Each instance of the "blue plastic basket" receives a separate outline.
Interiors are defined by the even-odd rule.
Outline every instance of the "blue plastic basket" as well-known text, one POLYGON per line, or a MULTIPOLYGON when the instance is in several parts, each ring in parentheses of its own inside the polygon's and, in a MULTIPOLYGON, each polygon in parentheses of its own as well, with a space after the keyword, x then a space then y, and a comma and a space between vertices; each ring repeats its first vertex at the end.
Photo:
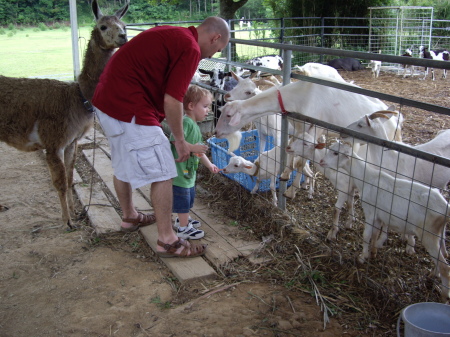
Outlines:
MULTIPOLYGON (((244 158, 249 161, 254 162, 259 155, 259 141, 258 130, 254 130, 242 132, 242 137, 240 145, 238 149, 234 151, 235 154, 244 158)), ((229 147, 228 140, 213 137, 207 140, 211 147, 212 159, 213 163, 220 169, 226 167, 230 160, 231 156, 227 151, 229 147)), ((256 178, 244 173, 235 173, 227 174, 220 172, 225 176, 237 182, 249 191, 252 191, 256 183, 256 178)), ((263 192, 270 190, 270 179, 265 179, 260 182, 258 191, 263 192)), ((266 151, 272 149, 274 145, 273 137, 269 136, 266 143, 266 151)), ((287 187, 291 185, 297 173, 296 171, 292 171, 291 178, 287 183, 287 187)), ((279 189, 279 175, 276 181, 276 188, 279 189)), ((303 175, 300 182, 303 182, 303 175)))

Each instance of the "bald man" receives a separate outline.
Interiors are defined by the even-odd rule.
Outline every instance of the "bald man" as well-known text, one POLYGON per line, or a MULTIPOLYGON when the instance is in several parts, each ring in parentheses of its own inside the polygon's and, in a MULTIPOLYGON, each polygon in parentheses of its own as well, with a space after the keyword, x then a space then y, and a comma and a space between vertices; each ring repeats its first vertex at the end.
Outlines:
MULTIPOLYGON (((192 257, 204 254, 206 247, 202 245, 195 245, 177 237, 172 228, 172 178, 176 177, 177 173, 169 142, 162 130, 161 123, 165 118, 175 139, 175 145, 178 155, 178 162, 186 161, 191 155, 184 137, 182 122, 183 112, 183 98, 201 59, 208 58, 221 51, 228 44, 230 33, 227 22, 218 17, 209 17, 196 27, 159 26, 140 33, 120 48, 110 59, 101 76, 94 95, 93 100, 97 115, 111 147, 112 164, 114 171, 114 185, 123 214, 121 231, 131 232, 156 222, 158 230, 157 253, 163 257, 192 257), (155 213, 145 214, 136 211, 132 198, 132 189, 151 184, 151 199, 155 213)), ((208 150, 206 145, 202 151, 208 150)))

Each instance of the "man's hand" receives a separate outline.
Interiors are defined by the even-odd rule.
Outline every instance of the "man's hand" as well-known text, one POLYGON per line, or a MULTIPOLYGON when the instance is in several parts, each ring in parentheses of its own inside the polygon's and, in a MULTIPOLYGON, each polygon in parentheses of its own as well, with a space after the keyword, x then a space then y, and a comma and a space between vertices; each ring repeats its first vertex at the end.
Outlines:
POLYGON ((179 162, 183 162, 187 160, 190 156, 189 144, 184 140, 186 139, 180 139, 182 140, 177 140, 173 141, 173 143, 175 146, 176 150, 178 154, 178 158, 174 161, 179 162))

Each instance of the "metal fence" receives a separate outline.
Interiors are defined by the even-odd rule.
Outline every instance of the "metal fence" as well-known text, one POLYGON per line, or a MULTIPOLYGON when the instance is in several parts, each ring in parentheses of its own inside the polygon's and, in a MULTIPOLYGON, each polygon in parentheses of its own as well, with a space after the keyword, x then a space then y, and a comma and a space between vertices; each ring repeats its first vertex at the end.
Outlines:
MULTIPOLYGON (((232 37, 237 39, 315 47, 323 47, 341 50, 368 52, 374 52, 389 55, 402 55, 406 48, 413 48, 413 56, 418 56, 420 44, 434 48, 450 48, 450 20, 433 20, 429 15, 430 10, 426 8, 420 9, 418 14, 412 9, 405 9, 395 16, 387 10, 379 10, 382 14, 366 18, 336 17, 293 17, 273 19, 246 19, 246 25, 239 26, 240 20, 230 20, 229 24, 232 29, 232 37)), ((264 45, 251 47, 243 45, 237 47, 231 54, 233 62, 241 62, 257 56, 272 54, 282 55, 283 50, 264 45)), ((301 65, 308 62, 318 62, 325 63, 331 58, 327 55, 312 54, 305 52, 294 52, 292 63, 301 65)), ((173 22, 131 23, 126 26, 129 31, 138 31, 160 25, 174 25, 187 26, 199 23, 199 21, 184 21, 182 22, 173 22)), ((379 11, 373 8, 373 12, 379 11)))
MULTIPOLYGON (((338 33, 339 27, 330 24, 328 33, 327 26, 323 24, 318 28, 313 24, 299 28, 288 22, 293 19, 280 19, 283 30, 270 29, 272 35, 274 30, 279 35, 262 37, 250 40, 242 39, 231 39, 227 52, 227 57, 223 59, 210 59, 223 67, 244 66, 242 62, 232 56, 232 46, 241 52, 246 49, 253 52, 248 54, 244 58, 267 54, 263 50, 277 50, 283 55, 285 67, 282 71, 245 65, 245 67, 283 76, 283 83, 287 84, 293 79, 305 81, 328 86, 341 90, 346 90, 358 94, 377 98, 404 106, 410 106, 445 115, 450 117, 450 108, 438 106, 417 100, 406 99, 402 97, 373 91, 332 81, 299 75, 291 73, 292 64, 302 63, 298 60, 318 61, 333 57, 350 57, 366 60, 372 59, 393 64, 409 64, 421 67, 432 67, 450 70, 450 62, 446 62, 415 58, 408 58, 385 54, 376 54, 367 52, 369 34, 367 25, 350 26, 353 33, 349 30, 346 34, 338 33), (283 43, 268 42, 268 39, 282 41, 283 43), (287 42, 298 42, 298 44, 288 44, 287 42), (359 34, 355 32, 367 32, 359 34), (325 45, 329 47, 319 47, 325 45)), ((397 143, 363 134, 320 120, 305 116, 301 111, 291 111, 283 117, 280 128, 282 132, 282 139, 280 147, 280 167, 285 167, 287 159, 284 149, 288 142, 288 130, 289 120, 316 125, 321 127, 325 134, 332 133, 339 134, 343 133, 373 144, 380 146, 385 150, 394 150, 417 159, 422 159, 433 164, 429 175, 434 175, 437 167, 445 167, 450 169, 450 158, 441 156, 397 143)), ((434 237, 431 241, 437 242, 439 251, 444 252, 449 244, 445 236, 445 226, 438 231, 430 232, 430 226, 427 227, 425 219, 424 227, 415 232, 419 241, 423 239, 424 235, 434 237)), ((438 264, 441 268, 442 281, 434 279, 435 285, 441 287, 444 293, 449 292, 448 275, 448 265, 443 256, 435 251, 431 253, 430 261, 438 264)), ((386 193, 392 199, 403 197, 403 207, 412 208, 417 207, 411 193, 409 198, 395 195, 396 190, 385 191, 380 180, 375 180, 370 183, 379 194, 386 193)), ((278 203, 280 208, 286 210, 287 201, 284 196, 287 186, 285 182, 279 182, 278 203)), ((363 228, 372 228, 375 222, 364 218, 368 216, 363 209, 362 215, 357 217, 356 222, 362 224, 363 228)), ((432 41, 448 42, 447 30, 440 30, 440 35, 432 33, 432 41)), ((435 212, 434 205, 426 204, 420 206, 424 214, 435 212)), ((388 222, 381 228, 375 228, 376 233, 386 234, 390 228, 388 222)), ((445 223, 449 223, 448 210, 448 203, 445 210, 439 212, 445 223)), ((387 212, 377 204, 371 204, 372 208, 379 212, 387 212)), ((449 193, 448 186, 440 191, 446 198, 447 203, 449 193)), ((203 83, 201 85, 219 93, 226 93, 203 83)), ((376 165, 380 171, 381 165, 363 159, 366 165, 376 165)), ((428 184, 428 197, 437 193, 428 184)), ((325 23, 327 18, 300 18, 304 20, 321 20, 325 23)), ((344 18, 329 18, 336 23, 339 20, 355 20, 344 18)), ((371 238, 364 237, 364 244, 371 245, 371 238)), ((388 212, 391 219, 397 216, 393 210, 388 212)), ((400 235, 408 234, 404 229, 399 230, 400 235)), ((412 190, 417 187, 417 181, 411 184, 412 190)), ((261 29, 252 24, 252 31, 261 29)), ((399 170, 391 173, 391 175, 402 174, 399 170)), ((406 226, 410 226, 410 219, 405 219, 406 226)), ((425 243, 426 248, 430 252, 430 243, 425 243)), ((360 198, 363 198, 363 191, 360 191, 360 198)), ((248 139, 255 140, 252 135, 248 139)), ((277 175, 279 171, 272 174, 277 175)))

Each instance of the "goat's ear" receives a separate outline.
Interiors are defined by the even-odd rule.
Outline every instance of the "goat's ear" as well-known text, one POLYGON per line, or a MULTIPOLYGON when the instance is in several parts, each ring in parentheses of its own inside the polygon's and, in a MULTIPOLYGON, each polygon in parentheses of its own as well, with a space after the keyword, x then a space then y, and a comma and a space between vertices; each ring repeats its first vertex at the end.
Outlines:
POLYGON ((199 68, 198 70, 200 73, 212 76, 213 74, 213 72, 211 71, 206 70, 202 69, 199 68))
POLYGON ((391 105, 385 110, 392 111, 397 111, 396 106, 395 105, 391 105))
POLYGON ((276 84, 270 81, 266 80, 261 80, 260 85, 265 85, 276 86, 276 84))
POLYGON ((234 114, 231 118, 229 122, 230 127, 231 126, 235 126, 239 125, 239 124, 241 120, 241 114, 237 112, 237 113, 234 114))
POLYGON ((326 147, 326 143, 318 143, 317 145, 316 143, 315 149, 320 149, 320 150, 325 148, 326 147))
POLYGON ((231 75, 235 80, 239 82, 242 78, 234 73, 233 71, 230 71, 231 75))
POLYGON ((254 167, 250 165, 244 165, 244 168, 248 169, 252 169, 254 167))
POLYGON ((124 6, 120 9, 116 11, 115 16, 119 18, 120 19, 125 15, 129 8, 129 0, 127 0, 124 6))
POLYGON ((93 13, 97 22, 99 20, 103 17, 103 15, 98 5, 97 0, 93 0, 91 5, 93 13))

